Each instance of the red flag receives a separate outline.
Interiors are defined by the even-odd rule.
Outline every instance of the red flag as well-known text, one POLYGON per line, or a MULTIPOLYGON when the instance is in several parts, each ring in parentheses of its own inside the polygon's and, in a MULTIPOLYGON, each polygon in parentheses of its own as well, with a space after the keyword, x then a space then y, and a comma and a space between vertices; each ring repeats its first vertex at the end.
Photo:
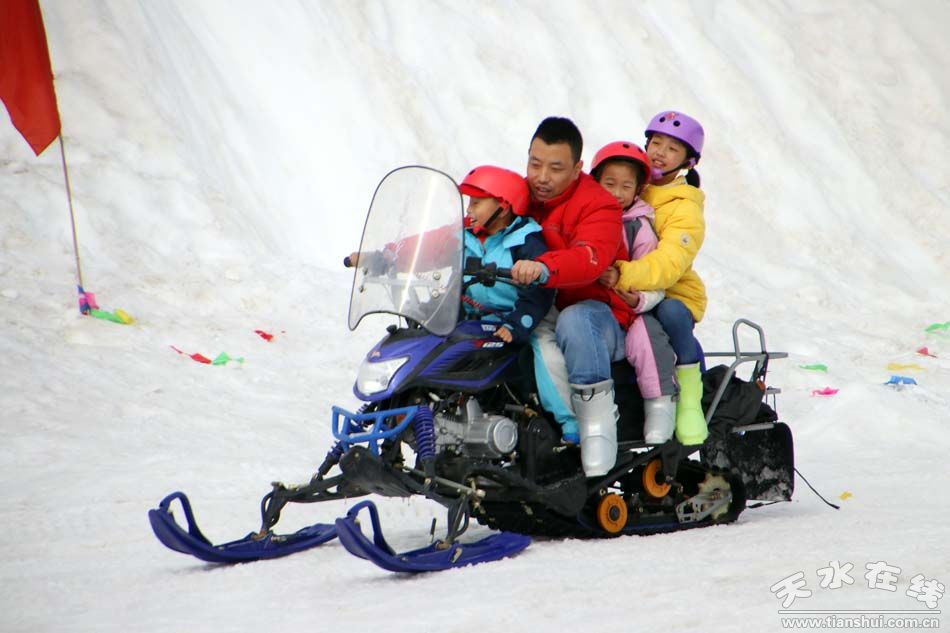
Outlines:
POLYGON ((60 133, 61 126, 53 83, 53 79, 44 26, 38 0, 0 0, 0 97, 6 106, 13 123, 30 145, 37 156, 41 154, 60 133))

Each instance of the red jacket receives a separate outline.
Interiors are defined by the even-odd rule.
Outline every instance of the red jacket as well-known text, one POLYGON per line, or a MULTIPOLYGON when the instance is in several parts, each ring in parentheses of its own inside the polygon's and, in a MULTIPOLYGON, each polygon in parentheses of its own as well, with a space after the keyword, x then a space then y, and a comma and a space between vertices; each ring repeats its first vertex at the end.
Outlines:
POLYGON ((550 276, 545 286, 558 289, 556 304, 560 310, 580 301, 591 299, 601 301, 609 305, 621 326, 627 328, 637 315, 615 292, 596 281, 601 273, 616 260, 628 258, 623 243, 622 211, 614 197, 590 176, 583 172, 566 191, 553 199, 543 202, 532 201, 529 213, 542 226, 542 234, 550 250, 536 259, 548 268, 550 276))

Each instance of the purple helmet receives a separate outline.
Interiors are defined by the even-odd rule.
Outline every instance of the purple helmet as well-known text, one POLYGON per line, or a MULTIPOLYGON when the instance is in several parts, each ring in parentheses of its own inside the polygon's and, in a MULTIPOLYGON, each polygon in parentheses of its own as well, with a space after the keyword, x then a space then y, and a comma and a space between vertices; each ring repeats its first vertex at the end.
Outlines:
POLYGON ((694 163, 698 161, 702 154, 704 139, 704 130, 699 122, 686 114, 674 111, 663 111, 652 118, 645 131, 647 139, 654 133, 660 133, 676 139, 685 144, 690 155, 694 159, 694 163))

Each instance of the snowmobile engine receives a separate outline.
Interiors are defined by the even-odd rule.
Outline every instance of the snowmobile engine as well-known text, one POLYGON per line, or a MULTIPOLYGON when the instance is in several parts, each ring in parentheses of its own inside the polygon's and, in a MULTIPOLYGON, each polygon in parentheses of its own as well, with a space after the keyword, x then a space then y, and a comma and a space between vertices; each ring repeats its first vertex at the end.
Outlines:
POLYGON ((450 449, 460 454, 477 458, 499 458, 512 452, 517 445, 518 435, 517 423, 502 415, 484 414, 477 400, 470 397, 458 415, 439 413, 434 416, 434 421, 436 436, 436 446, 442 449, 450 449))

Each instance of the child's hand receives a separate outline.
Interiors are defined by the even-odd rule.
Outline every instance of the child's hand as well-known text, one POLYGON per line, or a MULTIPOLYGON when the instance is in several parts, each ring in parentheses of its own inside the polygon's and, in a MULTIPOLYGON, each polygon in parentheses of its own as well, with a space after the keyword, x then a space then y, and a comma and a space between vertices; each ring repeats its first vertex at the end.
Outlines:
POLYGON ((511 343, 513 339, 513 336, 510 330, 507 327, 503 326, 494 331, 494 336, 499 338, 506 343, 511 343))
POLYGON ((625 291, 615 288, 614 290, 631 308, 636 309, 640 302, 641 298, 639 293, 635 291, 629 292, 625 291))
POLYGON ((609 288, 614 287, 619 280, 619 271, 613 266, 609 266, 600 276, 598 280, 601 284, 609 288))
POLYGON ((511 267, 512 280, 519 285, 527 285, 539 279, 543 274, 545 267, 542 263, 531 260, 519 260, 511 267))

